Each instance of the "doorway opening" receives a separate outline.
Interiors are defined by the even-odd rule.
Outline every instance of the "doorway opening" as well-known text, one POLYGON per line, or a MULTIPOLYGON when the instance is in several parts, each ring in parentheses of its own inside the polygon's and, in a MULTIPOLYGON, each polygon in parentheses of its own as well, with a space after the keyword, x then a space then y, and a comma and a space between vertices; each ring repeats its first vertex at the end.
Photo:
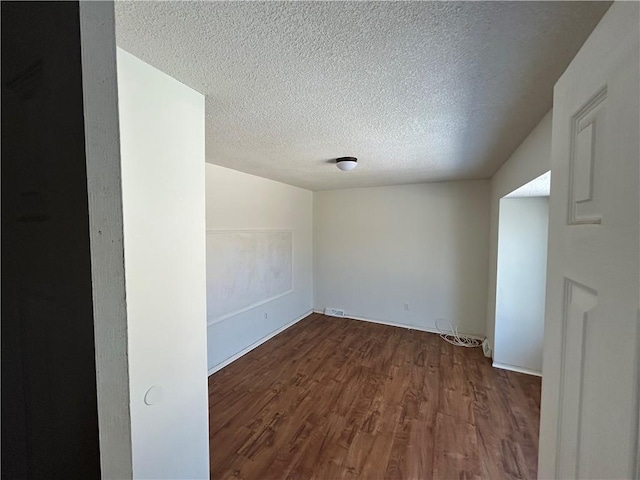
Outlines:
POLYGON ((542 367, 547 259, 547 246, 549 211, 550 171, 538 177, 508 194, 500 200, 499 219, 495 331, 495 340, 493 362, 494 367, 535 375, 542 376, 542 367))

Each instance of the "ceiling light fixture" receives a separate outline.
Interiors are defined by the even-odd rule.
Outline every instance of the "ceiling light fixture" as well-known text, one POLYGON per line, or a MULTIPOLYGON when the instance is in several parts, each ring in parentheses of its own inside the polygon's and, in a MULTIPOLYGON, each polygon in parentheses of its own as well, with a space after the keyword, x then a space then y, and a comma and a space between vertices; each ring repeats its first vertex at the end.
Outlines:
POLYGON ((336 164, 339 169, 343 171, 349 171, 354 169, 357 165, 357 158, 353 157, 341 157, 336 159, 336 164))

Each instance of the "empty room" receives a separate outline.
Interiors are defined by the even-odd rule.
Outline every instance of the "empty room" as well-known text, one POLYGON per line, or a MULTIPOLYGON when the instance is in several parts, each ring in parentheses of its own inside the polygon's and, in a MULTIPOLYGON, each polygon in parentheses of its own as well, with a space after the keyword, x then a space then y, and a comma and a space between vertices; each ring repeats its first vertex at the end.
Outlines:
POLYGON ((434 2, 122 1, 110 2, 3 2, 3 261, 3 349, 3 476, 10 478, 201 479, 433 479, 638 478, 640 471, 640 10, 638 2, 434 2), (60 253, 77 268, 60 276, 60 253))

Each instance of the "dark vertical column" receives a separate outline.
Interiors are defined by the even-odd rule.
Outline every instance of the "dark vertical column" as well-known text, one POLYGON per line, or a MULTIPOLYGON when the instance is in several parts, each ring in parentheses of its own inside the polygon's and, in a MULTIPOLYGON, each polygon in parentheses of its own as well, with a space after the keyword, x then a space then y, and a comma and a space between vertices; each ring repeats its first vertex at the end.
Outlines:
POLYGON ((2 478, 92 479, 100 477, 88 209, 84 133, 79 12, 78 2, 6 2, 1 4, 2 40, 2 145, 1 149, 2 211, 2 478))

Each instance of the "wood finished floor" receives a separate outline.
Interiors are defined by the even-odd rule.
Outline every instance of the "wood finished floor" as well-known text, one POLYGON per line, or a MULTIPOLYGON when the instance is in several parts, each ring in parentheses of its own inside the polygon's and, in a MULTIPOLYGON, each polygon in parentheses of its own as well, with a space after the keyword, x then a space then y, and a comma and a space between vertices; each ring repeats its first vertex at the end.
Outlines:
POLYGON ((215 479, 317 479, 330 480, 344 478, 378 479, 514 479, 536 479, 540 389, 540 378, 492 368, 480 349, 453 347, 434 334, 345 319, 313 314, 209 378, 211 477, 215 479))

